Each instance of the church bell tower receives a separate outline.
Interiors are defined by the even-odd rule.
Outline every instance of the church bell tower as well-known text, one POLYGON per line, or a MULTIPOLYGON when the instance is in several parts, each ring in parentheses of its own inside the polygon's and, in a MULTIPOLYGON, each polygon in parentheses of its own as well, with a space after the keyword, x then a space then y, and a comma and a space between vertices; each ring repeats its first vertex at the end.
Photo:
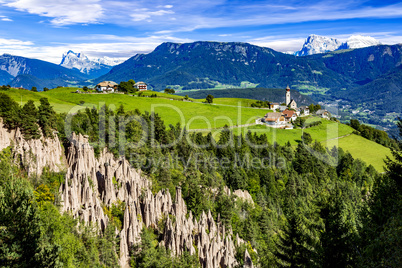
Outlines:
POLYGON ((288 85, 286 89, 285 102, 286 106, 289 105, 290 101, 291 103, 290 93, 290 89, 288 85))

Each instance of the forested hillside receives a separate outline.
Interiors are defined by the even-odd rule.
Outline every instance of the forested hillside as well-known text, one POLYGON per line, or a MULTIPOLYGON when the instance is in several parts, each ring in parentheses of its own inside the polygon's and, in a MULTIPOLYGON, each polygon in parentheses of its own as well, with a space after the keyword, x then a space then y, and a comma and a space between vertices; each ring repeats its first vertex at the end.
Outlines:
MULTIPOLYGON (((189 133, 178 124, 168 128, 157 114, 126 111, 122 105, 115 111, 106 106, 84 110, 68 116, 54 112, 46 99, 41 99, 39 108, 29 102, 21 107, 6 95, 0 93, 0 116, 8 129, 22 128, 25 139, 36 139, 37 135, 54 136, 52 129, 57 129, 59 137, 67 145, 71 131, 86 135, 98 155, 105 146, 117 157, 123 156, 152 181, 152 193, 165 188, 174 196, 176 186, 180 186, 187 208, 197 220, 203 212, 210 210, 214 219, 219 219, 226 227, 226 235, 236 239, 236 234, 245 241, 236 248, 236 261, 242 266, 246 250, 254 264, 263 267, 399 267, 402 262, 401 231, 402 158, 401 143, 394 151, 394 160, 388 159, 386 173, 381 174, 341 149, 325 148, 318 142, 300 142, 297 146, 269 144, 266 136, 257 134, 235 135, 226 127, 216 140, 211 134, 189 133), (225 186, 232 190, 248 190, 254 202, 245 202, 226 193, 225 186), (143 131, 153 125, 153 134, 141 140, 143 131), (119 117, 126 120, 125 132, 120 132, 123 121, 113 121, 119 117), (170 146, 163 146, 175 140, 179 141, 170 146), (70 128, 64 124, 66 118, 70 128)), ((52 267, 93 266, 117 267, 120 250, 117 235, 122 227, 125 203, 104 204, 110 223, 103 232, 94 231, 95 226, 80 225, 68 214, 60 213, 59 186, 64 182, 64 174, 46 172, 40 177, 31 177, 18 166, 22 164, 11 147, 1 152, 0 187, 0 263, 5 266, 48 266, 52 267)), ((155 226, 143 229, 140 243, 130 250, 131 267, 197 267, 196 257, 186 253, 174 259, 161 243, 163 230, 155 226)), ((398 123, 402 138, 402 122, 398 123)))

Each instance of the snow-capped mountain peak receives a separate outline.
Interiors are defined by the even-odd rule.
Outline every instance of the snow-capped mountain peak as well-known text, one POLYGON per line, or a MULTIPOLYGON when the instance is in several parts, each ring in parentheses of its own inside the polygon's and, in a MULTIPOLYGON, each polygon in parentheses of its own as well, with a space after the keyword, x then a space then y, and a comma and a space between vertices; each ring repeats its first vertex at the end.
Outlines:
POLYGON ((380 42, 374 38, 369 36, 355 35, 353 35, 349 37, 345 43, 346 45, 347 43, 347 48, 353 49, 354 48, 360 48, 372 46, 379 45, 382 43, 380 42))
POLYGON ((369 36, 353 35, 351 36, 343 43, 337 39, 333 38, 315 35, 313 34, 308 37, 302 47, 301 50, 294 53, 297 56, 304 56, 333 51, 343 49, 349 49, 362 48, 371 46, 380 45, 380 42, 374 38, 369 36))
POLYGON ((333 38, 311 34, 305 41, 301 50, 295 53, 296 56, 303 56, 321 53, 323 53, 335 50, 339 48, 342 44, 343 43, 338 40, 333 38))
POLYGON ((118 59, 110 58, 105 56, 101 58, 89 59, 85 54, 81 53, 76 53, 71 50, 67 52, 63 53, 62 60, 60 64, 62 66, 70 69, 75 68, 79 70, 83 73, 89 74, 91 72, 102 69, 109 69, 113 66, 121 63, 122 61, 118 59))

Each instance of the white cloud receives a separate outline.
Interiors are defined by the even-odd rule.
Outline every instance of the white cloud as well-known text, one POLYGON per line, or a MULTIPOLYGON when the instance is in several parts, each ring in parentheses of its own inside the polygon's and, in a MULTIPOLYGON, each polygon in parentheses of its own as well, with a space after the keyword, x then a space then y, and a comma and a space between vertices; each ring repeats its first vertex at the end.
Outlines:
POLYGON ((56 43, 51 45, 41 46, 36 46, 31 42, 27 42, 11 39, 0 39, 0 51, 5 53, 44 60, 57 64, 61 63, 61 58, 63 53, 69 50, 73 50, 75 52, 82 52, 89 57, 101 57, 106 56, 116 58, 121 60, 125 60, 139 53, 148 53, 152 51, 163 42, 178 42, 182 43, 194 41, 189 39, 183 39, 165 35, 141 37, 106 35, 90 35, 84 37, 78 38, 74 41, 81 40, 85 40, 85 42, 72 44, 62 43, 56 43))
POLYGON ((4 2, 3 5, 25 12, 51 18, 50 22, 57 26, 76 24, 97 23, 103 14, 103 10, 99 0, 13 0, 4 2))
POLYGON ((173 5, 160 5, 156 7, 159 8, 164 8, 169 9, 173 8, 173 5))
POLYGON ((162 16, 170 14, 174 14, 174 12, 170 10, 165 10, 149 11, 146 9, 141 9, 143 10, 139 10, 133 14, 131 16, 134 22, 135 21, 141 21, 146 20, 150 22, 152 17, 158 16, 162 16))
POLYGON ((24 50, 34 45, 34 43, 30 41, 25 41, 14 39, 8 39, 0 38, 0 51, 2 51, 4 53, 8 53, 10 52, 6 52, 11 49, 24 50))
POLYGON ((0 19, 1 21, 5 21, 9 22, 13 21, 13 20, 7 17, 8 16, 0 15, 0 19))
POLYGON ((255 45, 271 48, 277 51, 287 53, 291 51, 296 51, 300 50, 303 44, 305 39, 303 38, 284 38, 280 39, 281 37, 270 36, 270 37, 259 38, 250 40, 248 42, 255 45))

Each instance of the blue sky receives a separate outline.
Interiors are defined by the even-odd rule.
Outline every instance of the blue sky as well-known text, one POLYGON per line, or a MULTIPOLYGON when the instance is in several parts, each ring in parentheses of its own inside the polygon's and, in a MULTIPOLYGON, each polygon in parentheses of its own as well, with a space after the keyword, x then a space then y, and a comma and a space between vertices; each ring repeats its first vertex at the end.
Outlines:
POLYGON ((283 52, 299 50, 308 34, 317 34, 346 40, 352 34, 370 35, 385 44, 402 43, 402 1, 373 1, 343 0, 305 1, 301 0, 273 1, 233 1, 217 0, 165 1, 141 0, 137 1, 71 0, 0 0, 0 54, 7 53, 46 60, 60 64, 62 53, 70 49, 76 52, 82 52, 90 57, 108 56, 122 59, 126 59, 138 53, 147 53, 163 42, 221 41, 228 42, 233 41, 246 42, 275 49, 283 52))

